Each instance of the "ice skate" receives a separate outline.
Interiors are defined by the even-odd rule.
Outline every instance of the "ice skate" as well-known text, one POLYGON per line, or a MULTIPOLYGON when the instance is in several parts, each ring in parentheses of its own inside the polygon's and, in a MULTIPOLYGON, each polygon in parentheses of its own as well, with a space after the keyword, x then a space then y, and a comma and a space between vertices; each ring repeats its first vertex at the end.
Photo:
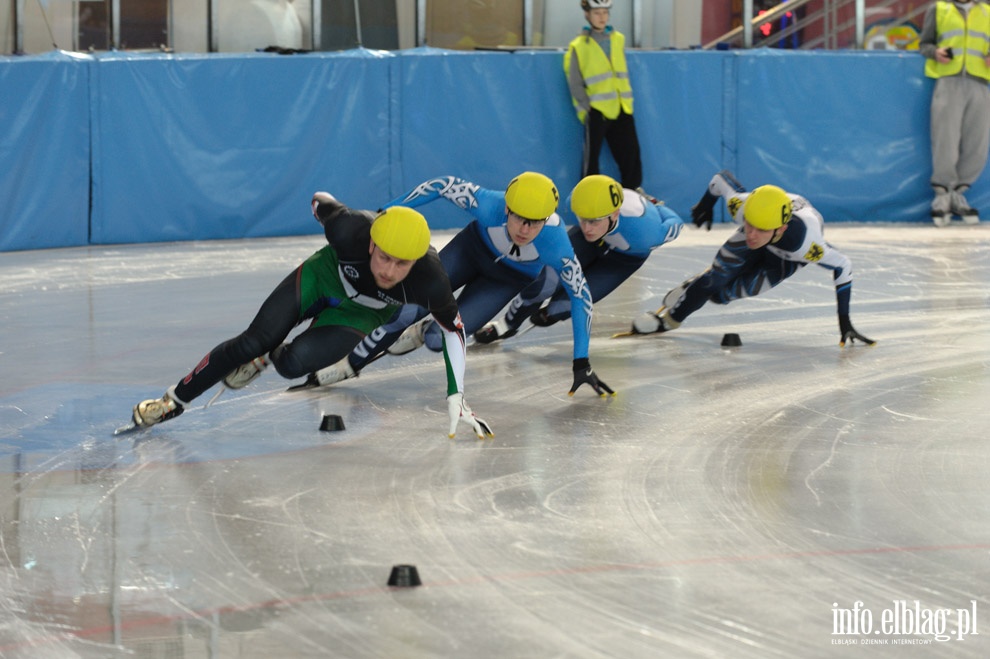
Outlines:
POLYGON ((133 424, 139 428, 146 428, 178 416, 183 413, 185 407, 175 398, 174 385, 165 392, 162 398, 142 401, 133 408, 133 424))
POLYGON ((544 307, 539 310, 530 316, 530 321, 534 326, 543 327, 548 327, 558 322, 558 319, 550 318, 548 307, 544 307))
POLYGON ((314 375, 317 385, 322 386, 330 385, 347 379, 356 378, 358 374, 351 366, 347 357, 344 358, 332 365, 319 370, 314 375))
POLYGON ((512 337, 517 333, 517 330, 510 328, 504 318, 500 318, 494 322, 486 325, 479 330, 474 335, 474 340, 480 344, 489 344, 497 340, 512 337))
POLYGON ((931 216, 933 223, 936 227, 943 227, 948 226, 951 222, 951 217, 952 217, 950 213, 938 214, 933 213, 931 216))
POLYGON ((669 331, 678 328, 681 324, 670 316, 668 309, 662 306, 657 312, 647 312, 633 320, 631 334, 643 334, 660 333, 669 331))
POLYGON ((306 381, 301 384, 289 387, 287 391, 296 391, 331 385, 344 380, 358 377, 358 372, 352 368, 347 357, 345 357, 338 362, 308 375, 306 381))
POLYGON ((387 351, 390 355, 402 355, 413 351, 424 345, 426 328, 432 322, 432 318, 428 317, 408 327, 387 351))
POLYGON ((956 190, 951 193, 951 210, 952 214, 960 217, 964 224, 970 225, 974 225, 978 224, 980 220, 978 211, 970 206, 962 191, 956 190))
POLYGON ((980 222, 980 218, 978 212, 974 209, 969 209, 969 212, 961 215, 962 222, 967 225, 978 225, 980 222))
MULTIPOLYGON (((939 188, 931 204, 930 214, 934 225, 937 227, 944 227, 950 224, 953 210, 954 194, 951 194, 939 188)), ((964 204, 966 199, 963 199, 964 204)))
POLYGON ((223 380, 225 386, 230 389, 239 389, 244 387, 257 378, 267 367, 269 362, 265 356, 261 356, 254 359, 230 372, 223 380))
POLYGON ((646 192, 642 187, 638 187, 635 191, 645 198, 646 200, 655 205, 661 205, 664 203, 662 201, 646 192))

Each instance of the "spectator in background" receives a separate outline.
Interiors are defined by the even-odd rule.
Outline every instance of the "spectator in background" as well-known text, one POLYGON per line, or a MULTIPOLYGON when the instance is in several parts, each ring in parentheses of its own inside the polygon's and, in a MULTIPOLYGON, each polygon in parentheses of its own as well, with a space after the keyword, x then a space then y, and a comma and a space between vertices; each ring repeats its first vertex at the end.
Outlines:
POLYGON ((936 80, 931 103, 931 121, 930 128, 933 171, 931 180, 934 196, 931 206, 931 217, 936 226, 947 226, 953 215, 957 215, 967 224, 978 224, 978 211, 970 206, 964 195, 985 167, 990 146, 990 32, 990 9, 983 2, 938 0, 927 10, 919 42, 919 50, 926 59, 925 74, 936 80))
POLYGON ((622 187, 643 192, 640 150, 633 113, 633 95, 625 55, 625 37, 608 24, 612 0, 580 0, 588 24, 570 44, 564 58, 564 68, 573 102, 579 119, 585 126, 582 178, 600 173, 599 160, 603 142, 607 142, 619 169, 622 187))

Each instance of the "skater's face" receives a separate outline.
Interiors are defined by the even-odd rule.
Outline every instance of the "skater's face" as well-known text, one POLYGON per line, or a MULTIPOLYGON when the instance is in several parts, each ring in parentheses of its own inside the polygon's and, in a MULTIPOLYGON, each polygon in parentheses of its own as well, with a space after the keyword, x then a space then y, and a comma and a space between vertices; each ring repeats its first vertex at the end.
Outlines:
POLYGON ((606 8, 593 8, 586 12, 586 19, 594 30, 599 31, 604 30, 608 23, 610 14, 610 10, 606 8))
POLYGON ((591 242, 596 242, 603 238, 617 218, 619 211, 617 210, 610 215, 598 218, 579 218, 579 223, 582 234, 586 241, 591 242))
POLYGON ((507 229, 510 238, 515 245, 522 246, 529 244, 535 239, 542 229, 545 224, 545 220, 530 220, 519 216, 506 209, 507 213, 507 229))
POLYGON ((765 230, 759 229, 745 221, 744 226, 747 247, 754 250, 765 246, 777 238, 777 232, 783 229, 765 230))
POLYGON ((386 290, 390 289, 404 280, 408 275, 415 262, 414 260, 401 259, 391 256, 383 251, 372 241, 369 248, 370 257, 370 267, 377 286, 386 290))

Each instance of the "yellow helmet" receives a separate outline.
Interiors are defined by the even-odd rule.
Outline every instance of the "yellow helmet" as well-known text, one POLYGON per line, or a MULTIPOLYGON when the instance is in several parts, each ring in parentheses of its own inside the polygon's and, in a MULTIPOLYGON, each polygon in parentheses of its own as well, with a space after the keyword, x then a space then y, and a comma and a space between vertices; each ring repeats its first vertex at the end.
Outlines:
POLYGON ((784 190, 774 185, 763 185, 753 190, 744 203, 743 210, 743 217, 747 223, 760 230, 773 230, 781 227, 791 219, 792 207, 790 199, 784 190))
POLYGON ((399 206, 394 206, 387 209, 377 216, 371 227, 371 238, 382 251, 395 258, 406 260, 417 260, 426 254, 430 246, 430 231, 426 220, 422 214, 410 208, 399 206))
POLYGON ((621 185, 609 176, 597 174, 585 177, 575 186, 571 194, 571 210, 580 219, 590 219, 601 218, 612 214, 616 209, 620 208, 623 202, 623 190, 621 185))
POLYGON ((538 221, 545 221, 556 211, 559 201, 559 194, 555 185, 551 179, 542 174, 534 172, 524 172, 510 181, 505 193, 506 204, 510 211, 516 215, 527 220, 538 221))

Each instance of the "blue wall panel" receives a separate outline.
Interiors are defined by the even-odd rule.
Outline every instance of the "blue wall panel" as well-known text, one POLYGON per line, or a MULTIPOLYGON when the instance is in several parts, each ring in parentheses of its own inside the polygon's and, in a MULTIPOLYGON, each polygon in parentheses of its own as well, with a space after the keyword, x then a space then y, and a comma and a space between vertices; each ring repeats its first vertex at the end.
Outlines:
POLYGON ((923 60, 918 54, 836 52, 823 56, 817 53, 756 50, 738 58, 736 112, 738 163, 735 167, 743 184, 750 187, 771 182, 805 195, 831 221, 927 219, 930 196, 928 181, 931 172, 928 124, 931 85, 923 75, 923 60))
MULTIPOLYGON (((722 78, 727 59, 723 53, 696 51, 665 51, 657 52, 630 53, 630 75, 635 87, 634 114, 640 139, 644 173, 643 189, 659 198, 687 219, 691 205, 700 198, 712 174, 726 166, 722 160, 724 96, 722 78)), ((580 141, 570 149, 580 150, 580 141)))
POLYGON ((33 58, 0 58, 0 251, 83 245, 88 241, 89 196, 90 122, 88 58, 55 53, 33 58))
POLYGON ((166 57, 114 54, 99 58, 94 79, 94 187, 93 240, 106 243, 309 234, 319 228, 308 209, 312 191, 332 187, 345 203, 364 205, 377 202, 371 190, 389 185, 387 68, 374 55, 334 57, 284 57, 267 55, 166 57))
MULTIPOLYGON (((580 173, 582 128, 572 111, 562 68, 562 53, 553 52, 466 52, 420 49, 396 58, 401 109, 394 130, 398 131, 401 159, 396 165, 396 197, 427 178, 453 174, 492 189, 504 189, 513 177, 524 170, 541 171, 554 179, 564 194, 576 183, 580 173)), ((469 216, 451 205, 435 203, 423 209, 434 226, 461 226, 469 216)))
MULTIPOLYGON (((499 190, 518 172, 533 168, 556 179, 564 200, 579 176, 583 131, 571 106, 562 68, 563 51, 459 52, 425 48, 394 52, 359 49, 342 53, 209 55, 107 53, 96 56, 55 53, 40 57, 0 59, 0 200, 0 250, 93 244, 308 234, 319 230, 308 209, 312 191, 324 189, 355 207, 376 208, 427 178, 451 173, 499 190)), ((644 166, 644 187, 686 217, 714 171, 730 167, 747 186, 773 182, 808 196, 830 221, 928 221, 930 162, 928 128, 931 87, 918 54, 898 52, 752 51, 633 51, 629 53, 644 166)), ((468 216, 451 205, 437 204, 424 210, 435 228, 462 227, 468 216)), ((984 172, 968 197, 980 209, 990 206, 990 174, 984 172)), ((618 174, 607 152, 602 162, 605 173, 618 174)))

